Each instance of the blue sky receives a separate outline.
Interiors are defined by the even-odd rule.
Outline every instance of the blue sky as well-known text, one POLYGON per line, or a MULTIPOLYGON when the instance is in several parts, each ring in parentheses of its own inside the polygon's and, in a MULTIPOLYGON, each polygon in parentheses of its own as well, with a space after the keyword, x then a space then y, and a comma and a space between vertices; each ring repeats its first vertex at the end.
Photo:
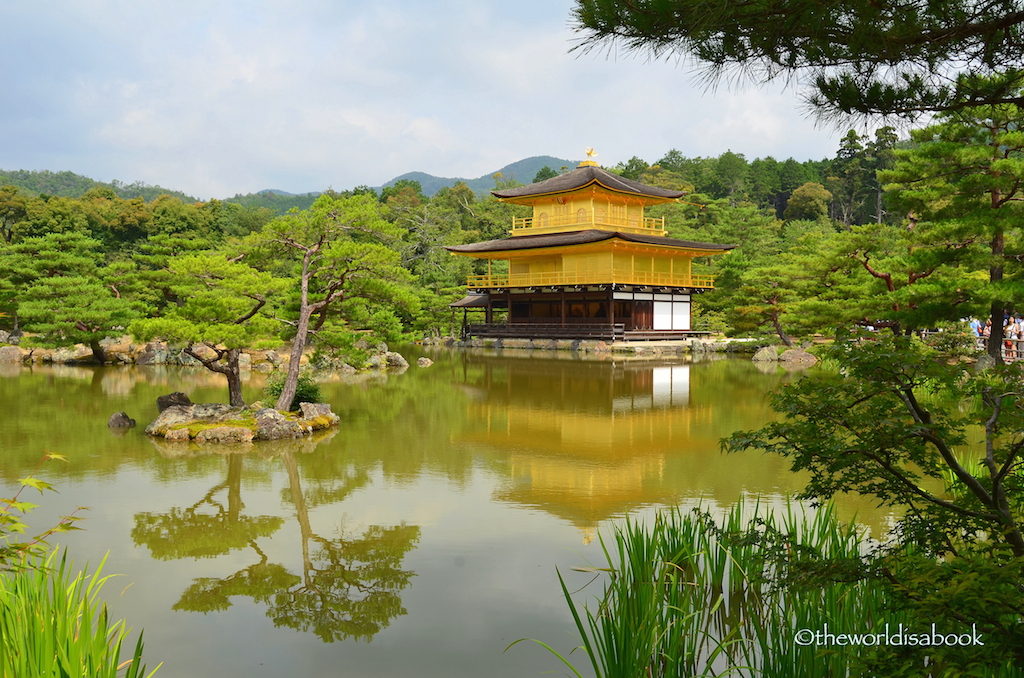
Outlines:
POLYGON ((795 89, 749 87, 706 91, 686 66, 672 61, 651 62, 642 56, 572 52, 571 0, 377 0, 370 2, 292 0, 288 2, 217 0, 4 0, 0 7, 0 169, 68 170, 100 180, 142 181, 180 190, 204 199, 273 188, 296 192, 379 184, 408 171, 473 178, 533 154, 578 159, 592 145, 601 164, 612 165, 636 155, 652 163, 674 147, 687 156, 716 156, 727 150, 753 157, 819 159, 834 155, 841 133, 817 127, 801 108, 795 89))

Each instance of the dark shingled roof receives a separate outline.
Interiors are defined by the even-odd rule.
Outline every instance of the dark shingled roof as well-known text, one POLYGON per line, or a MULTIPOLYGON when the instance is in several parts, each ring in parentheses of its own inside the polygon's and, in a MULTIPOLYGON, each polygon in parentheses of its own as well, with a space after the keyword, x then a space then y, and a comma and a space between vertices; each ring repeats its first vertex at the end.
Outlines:
POLYGON ((608 172, 594 165, 580 166, 567 173, 536 183, 511 189, 491 192, 495 197, 507 199, 568 192, 586 187, 594 182, 616 192, 667 199, 674 199, 683 196, 683 192, 645 185, 608 172))
POLYGON ((489 296, 486 294, 470 294, 457 301, 449 304, 449 307, 454 308, 474 308, 487 307, 489 300, 489 296))
POLYGON ((630 242, 693 249, 726 251, 734 249, 736 245, 717 244, 683 240, 673 238, 591 229, 571 232, 511 237, 456 246, 446 246, 445 249, 457 253, 476 253, 521 250, 593 243, 616 238, 630 242))

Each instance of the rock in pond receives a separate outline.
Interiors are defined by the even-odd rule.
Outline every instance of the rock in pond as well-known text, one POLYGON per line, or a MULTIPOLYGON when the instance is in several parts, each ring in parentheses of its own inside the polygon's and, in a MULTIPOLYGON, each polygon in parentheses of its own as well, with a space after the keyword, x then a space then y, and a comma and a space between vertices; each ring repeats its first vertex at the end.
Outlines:
POLYGON ((752 358, 752 362, 774 362, 779 360, 779 349, 775 346, 765 346, 756 351, 752 358))
POLYGON ((193 439, 197 442, 241 443, 256 440, 272 440, 302 437, 315 431, 330 428, 341 420, 332 412, 329 404, 301 403, 301 414, 279 412, 259 405, 240 408, 235 408, 222 404, 199 404, 170 406, 146 427, 146 434, 163 437, 168 440, 188 440, 193 439))
POLYGON ((400 353, 394 352, 387 352, 383 354, 388 367, 403 367, 407 368, 409 365, 408 361, 400 353))
POLYGON ((170 394, 159 396, 156 401, 159 412, 163 412, 170 407, 175 406, 189 406, 193 404, 188 396, 181 392, 175 392, 170 394))
POLYGON ((130 428, 136 426, 136 421, 128 416, 124 411, 120 411, 111 415, 107 424, 109 428, 130 428))
POLYGON ((812 366, 817 363, 817 358, 812 354, 802 349, 790 349, 783 352, 779 357, 779 361, 784 364, 787 368, 800 368, 812 366))
POLYGON ((16 346, 2 346, 0 349, 0 362, 7 363, 22 363, 24 354, 21 349, 16 346))
POLYGON ((195 438, 196 442, 242 443, 247 443, 252 441, 254 437, 254 433, 250 428, 238 426, 220 426, 199 431, 195 438))

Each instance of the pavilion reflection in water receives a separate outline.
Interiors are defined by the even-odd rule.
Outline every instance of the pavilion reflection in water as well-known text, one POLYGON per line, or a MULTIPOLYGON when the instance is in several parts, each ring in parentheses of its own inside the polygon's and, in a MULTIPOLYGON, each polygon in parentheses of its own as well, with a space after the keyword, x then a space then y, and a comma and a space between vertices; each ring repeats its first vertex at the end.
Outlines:
POLYGON ((478 423, 461 436, 461 441, 486 447, 508 463, 508 479, 498 490, 496 499, 545 510, 570 521, 586 532, 602 520, 641 505, 671 500, 677 493, 671 467, 681 452, 718 452, 718 435, 701 436, 701 412, 691 409, 690 364, 651 363, 632 360, 600 362, 527 359, 510 369, 508 360, 490 364, 483 358, 483 369, 475 371, 477 378, 468 383, 470 416, 478 423))

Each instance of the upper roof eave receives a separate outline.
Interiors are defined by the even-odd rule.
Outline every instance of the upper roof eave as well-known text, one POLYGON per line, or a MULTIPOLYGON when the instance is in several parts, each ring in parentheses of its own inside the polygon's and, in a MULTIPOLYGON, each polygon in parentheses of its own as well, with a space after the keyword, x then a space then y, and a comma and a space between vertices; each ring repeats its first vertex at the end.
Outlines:
POLYGON ((610 191, 625 195, 643 197, 660 201, 670 201, 682 197, 686 193, 647 185, 613 174, 594 165, 579 166, 570 172, 536 183, 504 190, 490 192, 499 199, 513 201, 529 199, 577 191, 596 184, 610 191))
POLYGON ((652 236, 593 229, 588 230, 550 234, 519 236, 455 246, 444 246, 452 253, 472 255, 490 253, 528 250, 589 244, 614 239, 634 243, 682 249, 698 250, 711 253, 728 251, 734 249, 736 245, 697 242, 659 236, 652 236))

